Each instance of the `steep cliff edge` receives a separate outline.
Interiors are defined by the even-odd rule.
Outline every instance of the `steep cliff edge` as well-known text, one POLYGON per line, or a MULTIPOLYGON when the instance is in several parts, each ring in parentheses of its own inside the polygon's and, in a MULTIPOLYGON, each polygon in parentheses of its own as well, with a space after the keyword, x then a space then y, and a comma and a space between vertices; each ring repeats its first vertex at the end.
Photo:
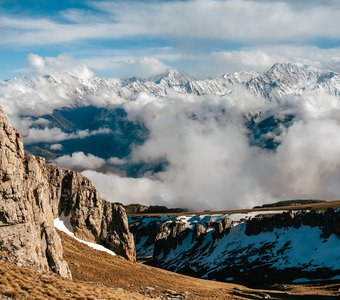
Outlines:
POLYGON ((340 208, 329 208, 325 210, 255 211, 245 213, 188 215, 174 216, 140 216, 130 217, 130 227, 135 236, 137 256, 142 256, 142 259, 150 258, 148 263, 171 271, 202 278, 245 284, 255 287, 261 287, 281 283, 308 282, 312 281, 335 280, 340 278, 340 208))
POLYGON ((51 165, 45 163, 45 159, 33 156, 24 157, 23 143, 20 135, 9 123, 0 107, 0 259, 25 266, 34 267, 43 271, 50 270, 65 277, 72 277, 67 263, 63 258, 61 241, 54 227, 54 219, 60 216, 68 217, 76 237, 101 244, 112 250, 116 253, 132 261, 136 260, 135 255, 133 237, 129 232, 127 218, 124 208, 120 204, 110 203, 103 200, 89 180, 80 174, 51 165))

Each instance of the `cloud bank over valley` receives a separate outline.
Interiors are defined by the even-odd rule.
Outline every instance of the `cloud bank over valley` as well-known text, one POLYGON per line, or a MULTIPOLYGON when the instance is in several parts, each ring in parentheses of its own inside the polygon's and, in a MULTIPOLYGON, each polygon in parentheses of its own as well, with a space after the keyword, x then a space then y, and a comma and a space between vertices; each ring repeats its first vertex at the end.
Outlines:
POLYGON ((338 159, 340 151, 339 94, 340 80, 337 73, 299 64, 276 64, 266 72, 258 74, 254 72, 229 74, 213 79, 197 81, 174 70, 146 79, 103 79, 97 76, 84 64, 78 64, 69 57, 45 58, 31 54, 28 59, 36 75, 27 76, 0 82, 0 103, 23 135, 28 151, 42 155, 59 165, 80 171, 91 179, 105 198, 111 202, 155 204, 194 209, 221 209, 247 207, 284 199, 309 198, 334 199, 339 197, 340 164, 338 159))

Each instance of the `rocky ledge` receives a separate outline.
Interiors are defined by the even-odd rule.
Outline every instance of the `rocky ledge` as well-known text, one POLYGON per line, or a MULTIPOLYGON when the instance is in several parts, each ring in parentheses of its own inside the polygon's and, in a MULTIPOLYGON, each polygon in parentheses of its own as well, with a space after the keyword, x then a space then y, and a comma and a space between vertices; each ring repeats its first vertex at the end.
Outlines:
POLYGON ((120 203, 110 203, 103 200, 90 181, 79 173, 47 164, 43 158, 32 156, 25 157, 23 143, 21 136, 9 123, 1 108, 0 109, 0 260, 5 260, 19 265, 33 267, 43 271, 52 271, 65 277, 72 277, 67 263, 63 258, 62 244, 57 232, 54 227, 54 219, 61 217, 69 217, 70 224, 75 235, 84 240, 101 244, 133 262, 135 258, 133 235, 129 232, 127 216, 123 207, 120 203))

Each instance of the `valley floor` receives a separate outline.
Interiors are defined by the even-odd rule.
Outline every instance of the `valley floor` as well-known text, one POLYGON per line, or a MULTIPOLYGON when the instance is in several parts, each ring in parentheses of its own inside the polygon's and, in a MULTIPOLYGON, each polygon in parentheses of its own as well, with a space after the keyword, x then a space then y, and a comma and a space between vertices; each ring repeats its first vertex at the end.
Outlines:
POLYGON ((279 290, 259 290, 249 289, 241 285, 211 281, 189 277, 138 263, 132 263, 118 257, 114 257, 106 253, 93 250, 85 245, 80 243, 63 233, 60 233, 62 239, 64 251, 64 255, 69 264, 74 279, 100 284, 114 288, 120 288, 126 291, 137 293, 153 298, 170 299, 261 299, 265 298, 274 299, 326 299, 335 296, 340 297, 340 284, 331 284, 322 286, 302 285, 289 285, 278 287, 279 290))
POLYGON ((260 290, 250 289, 240 285, 217 282, 193 278, 151 267, 138 263, 132 263, 125 260, 100 251, 94 250, 59 231, 63 244, 65 257, 68 262, 73 275, 73 281, 51 274, 44 274, 28 269, 5 263, 0 261, 0 296, 4 299, 123 299, 148 299, 152 298, 165 299, 275 299, 324 299, 340 297, 340 283, 336 283, 321 285, 288 285, 275 287, 275 290, 260 290))

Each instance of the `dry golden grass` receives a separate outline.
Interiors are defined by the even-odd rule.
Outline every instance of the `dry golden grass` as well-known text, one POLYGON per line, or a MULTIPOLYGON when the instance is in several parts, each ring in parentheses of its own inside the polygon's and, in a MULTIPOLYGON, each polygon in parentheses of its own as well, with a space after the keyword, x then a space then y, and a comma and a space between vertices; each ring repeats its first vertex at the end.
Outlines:
MULTIPOLYGON (((86 281, 131 291, 154 297, 165 297, 169 289, 184 294, 191 299, 209 299, 210 292, 213 299, 228 299, 224 297, 229 294, 234 285, 228 285, 223 283, 211 282, 204 280, 196 279, 137 263, 132 263, 121 258, 112 256, 106 253, 94 250, 85 245, 80 243, 60 231, 64 250, 64 257, 68 262, 74 278, 80 280, 86 281)), ((230 297, 229 299, 240 299, 230 297)))
POLYGON ((96 285, 92 285, 84 282, 68 280, 52 274, 43 274, 33 270, 26 268, 19 267, 15 265, 3 262, 0 262, 0 299, 4 298, 17 299, 35 299, 39 300, 52 299, 58 299, 62 300, 73 299, 83 300, 110 299, 150 299, 146 297, 121 290, 115 290, 111 288, 96 285))

